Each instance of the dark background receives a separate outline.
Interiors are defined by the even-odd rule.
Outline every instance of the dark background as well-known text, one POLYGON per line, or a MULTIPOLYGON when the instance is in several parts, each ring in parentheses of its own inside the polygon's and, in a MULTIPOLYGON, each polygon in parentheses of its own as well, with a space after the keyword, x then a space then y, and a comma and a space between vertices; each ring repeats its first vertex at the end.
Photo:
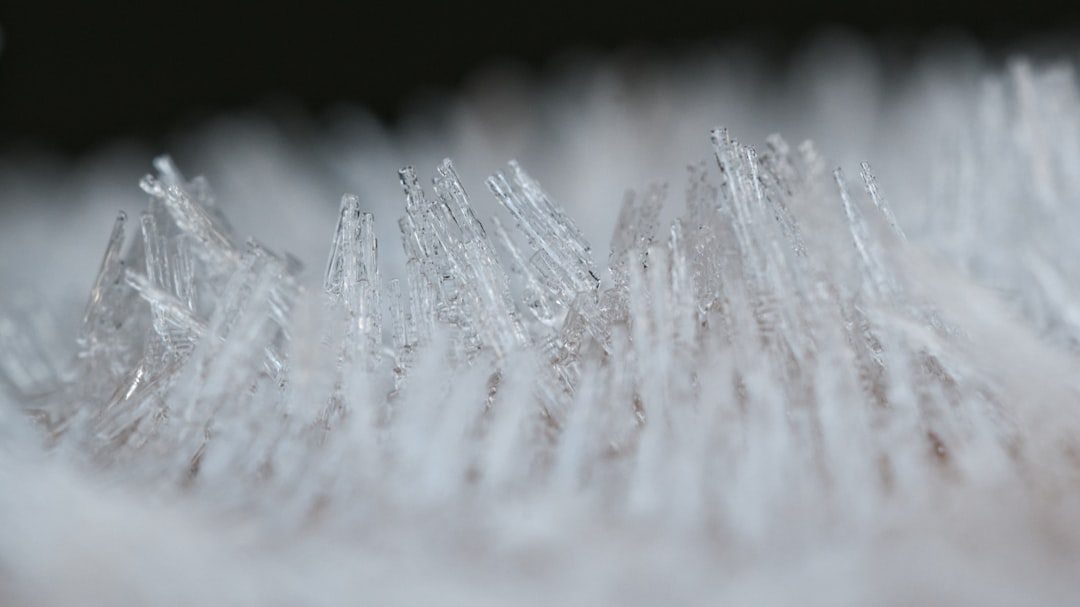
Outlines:
POLYGON ((271 2, 139 1, 0 2, 3 48, 0 52, 0 153, 32 149, 71 155, 85 152, 120 137, 154 141, 214 113, 285 100, 313 114, 342 101, 365 105, 391 123, 408 101, 440 88, 451 88, 476 67, 507 58, 538 70, 568 48, 603 51, 630 47, 671 48, 691 42, 735 36, 762 41, 782 61, 785 54, 822 26, 840 25, 868 38, 915 39, 946 31, 972 37, 993 51, 1043 37, 1069 40, 1080 13, 1080 1, 1042 0, 1009 3, 875 0, 836 2, 772 0, 593 3, 536 0, 531 2, 302 2, 287 6, 271 2))

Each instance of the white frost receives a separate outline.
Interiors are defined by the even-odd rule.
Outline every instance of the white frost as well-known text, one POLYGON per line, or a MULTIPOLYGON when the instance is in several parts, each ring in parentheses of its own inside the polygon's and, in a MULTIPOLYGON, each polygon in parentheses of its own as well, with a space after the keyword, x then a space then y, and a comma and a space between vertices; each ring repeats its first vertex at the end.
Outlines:
MULTIPOLYGON (((981 67, 960 67, 967 79, 948 79, 931 69, 887 109, 869 107, 855 117, 886 113, 881 180, 863 163, 857 182, 823 160, 830 150, 771 136, 761 146, 712 131, 712 157, 691 167, 688 181, 627 192, 620 208, 586 199, 565 207, 514 161, 474 192, 450 162, 399 172, 404 202, 396 211, 370 188, 344 196, 333 231, 326 274, 247 238, 228 222, 205 180, 188 181, 163 157, 141 184, 150 201, 138 214, 119 216, 96 275, 80 328, 70 341, 34 300, 6 298, 0 311, 0 604, 1068 604, 1080 592, 1080 97, 1070 68, 1019 64, 980 80, 981 67), (601 208, 614 226, 608 247, 591 246, 601 208)), ((568 146, 572 160, 588 173, 592 159, 571 150, 599 132, 612 149, 588 180, 550 189, 580 195, 633 173, 666 143, 634 139, 620 124, 636 115, 625 106, 584 112, 581 137, 568 146)), ((290 217, 260 219, 279 230, 331 223, 334 211, 294 199, 308 219, 290 227, 290 217)), ((236 164, 280 163, 287 145, 237 155, 236 164)), ((26 244, 6 237, 20 224, 49 238, 31 218, 4 225, 3 257, 26 244)), ((696 80, 668 83, 688 99, 709 98, 696 80)), ((316 192, 299 160, 291 183, 302 196, 316 192)), ((692 123, 716 108, 687 102, 692 123)))

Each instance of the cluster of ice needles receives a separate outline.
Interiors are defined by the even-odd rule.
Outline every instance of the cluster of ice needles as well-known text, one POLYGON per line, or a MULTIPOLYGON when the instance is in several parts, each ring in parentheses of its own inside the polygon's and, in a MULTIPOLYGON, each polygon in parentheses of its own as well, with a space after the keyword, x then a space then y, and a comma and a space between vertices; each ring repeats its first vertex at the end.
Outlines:
POLYGON ((1076 86, 1020 67, 998 91, 1016 91, 1017 102, 985 116, 1012 116, 1016 136, 986 127, 970 161, 999 177, 936 199, 896 201, 910 210, 896 214, 867 163, 850 175, 829 165, 810 142, 795 147, 776 135, 754 148, 719 130, 712 132, 713 159, 691 167, 686 187, 651 187, 625 196, 608 249, 593 249, 568 213, 516 162, 487 179, 488 193, 466 192, 449 160, 428 181, 403 168, 404 215, 397 219, 406 262, 401 277, 380 272, 379 247, 371 201, 343 196, 321 287, 304 279, 298 260, 235 234, 204 179, 186 180, 166 157, 140 184, 150 201, 141 214, 118 216, 86 306, 74 354, 31 309, 0 316, 0 370, 12 402, 0 415, 10 439, 0 456, 0 587, 43 590, 58 558, 74 578, 120 575, 137 602, 168 589, 179 603, 233 597, 256 605, 473 600, 601 603, 728 598, 735 604, 865 604, 936 600, 990 604, 1023 596, 1061 605, 1073 591, 1080 544, 1080 444, 1076 354, 1080 331, 1075 300, 1078 204, 1076 86), (39 499, 49 503, 40 526, 23 500, 51 475, 70 475, 39 499), (494 195, 503 216, 479 221, 470 199, 494 195), (1072 107, 1064 126, 1046 124, 1031 107, 1072 107), (1024 580, 1014 596, 974 580, 997 575, 1024 580), (88 547, 115 542, 119 528, 130 534, 100 559, 88 547), (80 505, 75 513, 48 515, 58 500, 80 505), (1007 187, 1024 189, 1031 206, 1009 201, 1007 187), (71 556, 34 551, 72 541, 71 556), (86 523, 110 530, 83 545, 86 523), (995 137, 1011 137, 1012 157, 994 149, 995 137), (912 242, 897 215, 915 220, 912 242), (31 419, 38 433, 15 431, 31 419))

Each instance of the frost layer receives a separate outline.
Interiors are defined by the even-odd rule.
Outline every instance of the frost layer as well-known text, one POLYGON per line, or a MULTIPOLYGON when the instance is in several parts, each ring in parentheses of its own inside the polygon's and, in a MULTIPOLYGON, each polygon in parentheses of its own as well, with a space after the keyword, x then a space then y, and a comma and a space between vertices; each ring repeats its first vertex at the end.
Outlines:
MULTIPOLYGON (((0 429, 12 436, 0 449, 0 516, 11 528, 0 539, 0 594, 11 602, 85 600, 80 586, 50 588, 54 574, 102 587, 104 603, 231 601, 254 604, 369 602, 487 603, 714 601, 799 604, 1065 602, 1076 593, 1079 488, 1075 308, 1076 149, 1019 149, 983 191, 967 189, 945 210, 910 202, 915 230, 902 225, 867 163, 852 177, 830 167, 810 142, 793 147, 777 135, 752 148, 719 129, 711 134, 713 158, 693 167, 679 197, 660 185, 625 196, 608 251, 598 257, 571 217, 515 162, 486 181, 504 215, 481 222, 450 160, 439 165, 429 181, 403 168, 404 215, 398 220, 405 260, 403 276, 382 275, 371 206, 356 195, 343 196, 321 289, 302 281, 299 261, 233 233, 205 180, 187 181, 166 157, 141 183, 150 203, 137 217, 118 216, 86 306, 73 358, 37 309, 17 309, 0 318, 0 366, 13 403, 0 411, 0 429), (995 182, 1031 192, 1031 207, 1000 204, 995 182), (986 234, 1006 233, 1021 255, 1003 255, 986 234), (986 289, 997 280, 1031 289, 1005 298, 986 289), (666 205, 678 207, 674 221, 660 220, 666 205)), ((1008 106, 988 84, 986 120, 1008 115, 1020 132, 1050 143, 1037 107, 1078 104, 1070 72, 1033 73, 1020 65, 1009 82, 1019 101, 1008 106)), ((998 166, 991 140, 983 149, 983 166, 998 166)), ((1002 134, 992 123, 979 133, 993 141, 1002 134)))

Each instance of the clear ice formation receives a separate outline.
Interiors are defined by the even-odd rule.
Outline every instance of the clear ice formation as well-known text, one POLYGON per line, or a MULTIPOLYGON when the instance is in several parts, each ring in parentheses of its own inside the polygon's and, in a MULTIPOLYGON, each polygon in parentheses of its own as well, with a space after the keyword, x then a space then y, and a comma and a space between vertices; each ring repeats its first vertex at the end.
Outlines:
MULTIPOLYGON (((1001 323, 1010 315, 976 297, 978 287, 935 264, 909 241, 868 164, 854 181, 838 168, 832 172, 810 142, 794 148, 775 135, 758 151, 721 130, 712 133, 713 160, 690 167, 682 209, 670 224, 659 219, 672 189, 657 186, 625 196, 603 270, 571 217, 515 162, 486 182, 505 214, 481 223, 450 161, 439 164, 428 188, 410 166, 399 173, 406 205, 398 223, 406 259, 404 277, 382 276, 373 217, 356 195, 343 196, 321 290, 302 281, 298 261, 233 234, 204 180, 186 181, 166 157, 141 183, 150 203, 138 217, 118 216, 87 304, 74 358, 66 360, 62 341, 28 310, 0 317, 0 371, 28 414, 43 426, 48 443, 100 474, 168 495, 190 493, 212 497, 213 509, 262 515, 297 529, 313 520, 342 531, 374 525, 373 513, 423 505, 499 522, 499 508, 473 507, 513 499, 546 516, 606 520, 661 520, 680 529, 701 529, 732 550, 874 527, 930 507, 927 486, 988 486, 1025 468, 1064 471, 1029 477, 1026 491, 1073 502, 1076 467, 1058 465, 1076 449, 1075 381, 1044 381, 1056 363, 1032 372, 999 350, 1006 344, 1019 358, 1046 345, 1001 323)), ((1036 279, 1051 284, 1062 275, 1047 267, 1036 279)))
POLYGON ((380 277, 373 217, 355 195, 343 196, 321 294, 301 286, 298 263, 232 233, 203 180, 187 182, 166 157, 156 160, 157 174, 140 182, 150 201, 132 228, 124 213, 118 217, 85 311, 73 368, 61 373, 9 321, 6 325, 4 372, 57 443, 69 443, 106 469, 125 466, 151 478, 238 487, 269 483, 297 490, 312 467, 344 484, 362 482, 363 476, 334 460, 336 440, 366 443, 368 474, 389 475, 407 462, 425 433, 458 432, 450 439, 476 443, 475 462, 464 447, 438 466, 460 485, 513 482, 515 477, 493 477, 483 450, 496 431, 522 433, 505 457, 518 461, 518 472, 576 485, 603 467, 643 466, 622 479, 632 493, 660 501, 671 478, 647 465, 661 451, 686 449, 671 433, 698 418, 680 433, 705 454, 678 476, 696 502, 720 489, 699 481, 716 473, 733 483, 748 463, 728 436, 784 419, 806 472, 823 476, 835 426, 822 423, 825 416, 844 417, 866 442, 868 478, 884 486, 896 458, 917 456, 878 444, 891 424, 924 425, 927 438, 906 447, 932 449, 941 460, 975 439, 992 439, 1008 449, 1012 427, 1003 422, 972 436, 961 420, 978 410, 998 408, 991 379, 961 367, 956 334, 938 321, 933 304, 908 297, 895 258, 905 239, 868 166, 862 166, 864 197, 839 169, 829 175, 811 145, 794 150, 775 136, 761 154, 718 130, 712 134, 717 177, 692 166, 684 213, 663 230, 658 218, 668 192, 660 187, 626 197, 613 236, 605 286, 582 233, 556 202, 515 162, 486 182, 513 222, 512 232, 494 217, 486 227, 478 220, 450 161, 443 161, 427 191, 410 166, 399 173, 407 204, 399 225, 407 259, 404 283, 380 277), (487 387, 443 403, 424 402, 476 375, 487 387), (574 438, 577 460, 559 462, 574 438), (502 416, 521 428, 498 428, 502 416), (406 434, 398 425, 424 424, 406 434))

